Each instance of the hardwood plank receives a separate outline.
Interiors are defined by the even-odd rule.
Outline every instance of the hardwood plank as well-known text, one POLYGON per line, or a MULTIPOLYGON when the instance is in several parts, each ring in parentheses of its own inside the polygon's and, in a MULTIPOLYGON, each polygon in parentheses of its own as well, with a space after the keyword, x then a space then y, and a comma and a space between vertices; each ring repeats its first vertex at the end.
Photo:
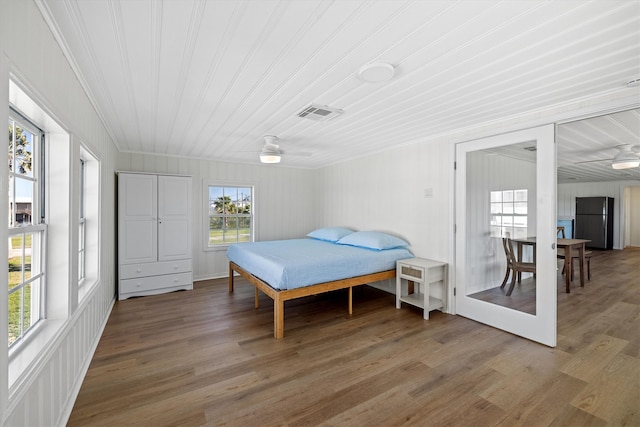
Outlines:
POLYGON ((422 364, 411 361, 403 361, 399 363, 393 362, 387 365, 386 369, 373 375, 364 376, 358 381, 344 386, 336 384, 335 380, 326 384, 331 386, 331 393, 316 396, 317 387, 311 387, 313 399, 306 399, 300 404, 290 408, 287 412, 287 422, 289 426, 317 425, 325 420, 343 412, 360 403, 365 402, 375 397, 398 384, 416 377, 427 375, 430 369, 422 364))
POLYGON ((596 339, 579 351, 565 366, 561 368, 561 372, 565 373, 574 377, 588 381, 601 372, 620 352, 629 342, 605 335, 598 335, 596 339))
MULTIPOLYGON (((625 301, 621 301, 614 304, 603 314, 608 320, 609 328, 605 331, 607 335, 625 340, 629 343, 622 351, 633 357, 640 357, 640 340, 636 339, 640 333, 640 301, 637 303, 630 303, 625 301)), ((640 294, 640 292, 635 292, 636 294, 640 294)))
POLYGON ((271 299, 260 292, 257 310, 253 285, 239 277, 233 293, 229 295, 227 278, 198 282, 191 291, 117 301, 109 319, 68 421, 68 426, 174 426, 390 425, 559 426, 606 426, 639 425, 637 399, 640 394, 640 332, 640 303, 637 268, 640 263, 640 250, 595 252, 592 261, 592 280, 566 294, 561 283, 558 290, 558 346, 552 349, 464 318, 434 311, 426 322, 421 311, 407 306, 397 311, 393 295, 364 285, 353 288, 354 315, 347 315, 348 290, 340 290, 285 302, 287 336, 280 341, 273 338, 274 311, 271 299))
POLYGON ((551 427, 596 427, 615 426, 615 424, 608 423, 604 420, 587 413, 569 405, 567 405, 559 416, 554 419, 552 423, 548 424, 551 427))
POLYGON ((406 402, 411 402, 410 398, 402 388, 398 387, 394 387, 372 398, 347 409, 324 422, 324 424, 332 426, 388 426, 406 424, 408 420, 403 414, 410 414, 410 405, 406 402))
POLYGON ((591 380, 586 387, 577 394, 571 403, 579 409, 611 422, 616 425, 640 425, 640 366, 638 359, 624 354, 619 354, 606 365, 603 369, 598 371, 596 377, 591 380))
POLYGON ((508 412, 506 417, 501 420, 502 425, 547 426, 553 424, 555 420, 561 418, 569 406, 573 396, 580 392, 585 386, 585 382, 563 374, 556 373, 556 374, 541 384, 535 389, 530 391, 528 395, 522 396, 519 400, 513 399, 519 403, 512 406, 508 412), (544 389, 544 393, 539 391, 544 389))

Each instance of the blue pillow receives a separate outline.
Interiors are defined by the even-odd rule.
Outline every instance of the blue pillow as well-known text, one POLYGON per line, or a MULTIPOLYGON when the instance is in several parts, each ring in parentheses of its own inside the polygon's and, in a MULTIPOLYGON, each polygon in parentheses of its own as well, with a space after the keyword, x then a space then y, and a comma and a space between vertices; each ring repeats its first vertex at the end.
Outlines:
POLYGON ((357 231, 359 232, 354 232, 342 238, 335 243, 340 244, 379 250, 389 249, 408 246, 409 243, 397 237, 385 233, 374 231, 357 231))
POLYGON ((313 231, 307 234, 307 236, 315 239, 327 241, 332 242, 336 242, 342 238, 354 232, 354 230, 342 227, 328 227, 326 228, 321 228, 313 231))

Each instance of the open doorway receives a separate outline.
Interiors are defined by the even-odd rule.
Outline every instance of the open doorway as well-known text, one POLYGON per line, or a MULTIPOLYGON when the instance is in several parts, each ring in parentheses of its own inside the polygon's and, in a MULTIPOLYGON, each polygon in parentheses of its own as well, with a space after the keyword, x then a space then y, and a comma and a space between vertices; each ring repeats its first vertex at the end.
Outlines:
MULTIPOLYGON (((622 150, 640 157, 640 108, 632 108, 557 124, 556 131, 558 188, 557 193, 557 210, 558 220, 568 224, 570 232, 575 230, 576 208, 576 197, 607 197, 613 199, 613 249, 622 249, 626 246, 631 246, 632 232, 638 236, 638 194, 630 189, 640 186, 640 167, 617 169, 613 167, 613 161, 622 150)), ((633 237, 637 245, 640 237, 633 237)))
POLYGON ((623 197, 624 226, 623 241, 622 248, 631 247, 635 247, 640 248, 640 185, 636 186, 629 186, 624 188, 623 197))

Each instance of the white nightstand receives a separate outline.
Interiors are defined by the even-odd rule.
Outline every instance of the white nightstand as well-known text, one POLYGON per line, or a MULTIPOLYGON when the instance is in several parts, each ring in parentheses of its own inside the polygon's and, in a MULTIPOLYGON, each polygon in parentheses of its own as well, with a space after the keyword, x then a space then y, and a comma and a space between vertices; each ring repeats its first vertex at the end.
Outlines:
POLYGON ((401 308, 401 303, 404 302, 424 309, 423 319, 428 319, 430 310, 441 309, 446 306, 448 290, 447 275, 447 263, 421 258, 411 258, 397 261, 396 266, 396 308, 401 308), (442 282, 442 299, 435 298, 430 295, 430 288, 432 283, 442 282), (403 294, 402 289, 403 280, 407 282, 407 293, 403 294), (419 286, 415 290, 415 284, 419 286))

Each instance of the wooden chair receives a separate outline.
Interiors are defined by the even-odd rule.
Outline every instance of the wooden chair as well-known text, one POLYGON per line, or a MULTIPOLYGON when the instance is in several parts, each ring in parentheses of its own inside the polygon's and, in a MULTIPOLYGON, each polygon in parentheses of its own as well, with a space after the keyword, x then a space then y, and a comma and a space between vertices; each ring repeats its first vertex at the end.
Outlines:
POLYGON ((503 246, 507 262, 507 271, 502 283, 501 288, 504 288, 505 284, 506 284, 510 274, 512 276, 510 285, 505 296, 510 296, 515 286, 516 280, 520 283, 521 282, 520 273, 527 272, 536 274, 536 264, 532 262, 519 262, 515 253, 512 240, 508 237, 503 237, 503 246))
MULTIPOLYGON (((557 229, 557 237, 560 238, 565 238, 565 230, 563 226, 558 226, 557 229)), ((565 261, 564 260, 564 249, 558 250, 556 248, 557 258, 558 259, 565 261)), ((563 275, 564 273, 564 267, 562 273, 563 275)))
MULTIPOLYGON (((574 261, 579 262, 580 258, 578 250, 575 249, 572 251, 570 264, 571 268, 571 281, 573 281, 574 275, 574 261)), ((584 255, 587 268, 587 279, 590 280, 591 276, 590 270, 590 266, 592 251, 584 250, 584 255)), ((558 254, 558 258, 564 260, 564 254, 561 254, 559 250, 558 254)), ((562 274, 565 274, 564 264, 563 266, 562 274)))
MULTIPOLYGON (((574 249, 572 252, 570 264, 571 264, 571 281, 574 277, 574 261, 579 261, 579 251, 574 249)), ((590 263, 592 252, 585 250, 584 254, 587 267, 587 279, 590 280, 590 263)), ((558 237, 565 238, 565 234, 564 227, 558 225, 557 229, 558 237)), ((564 249, 557 251, 557 258, 564 261, 565 258, 564 249)), ((562 273, 565 274, 564 263, 562 273)))

